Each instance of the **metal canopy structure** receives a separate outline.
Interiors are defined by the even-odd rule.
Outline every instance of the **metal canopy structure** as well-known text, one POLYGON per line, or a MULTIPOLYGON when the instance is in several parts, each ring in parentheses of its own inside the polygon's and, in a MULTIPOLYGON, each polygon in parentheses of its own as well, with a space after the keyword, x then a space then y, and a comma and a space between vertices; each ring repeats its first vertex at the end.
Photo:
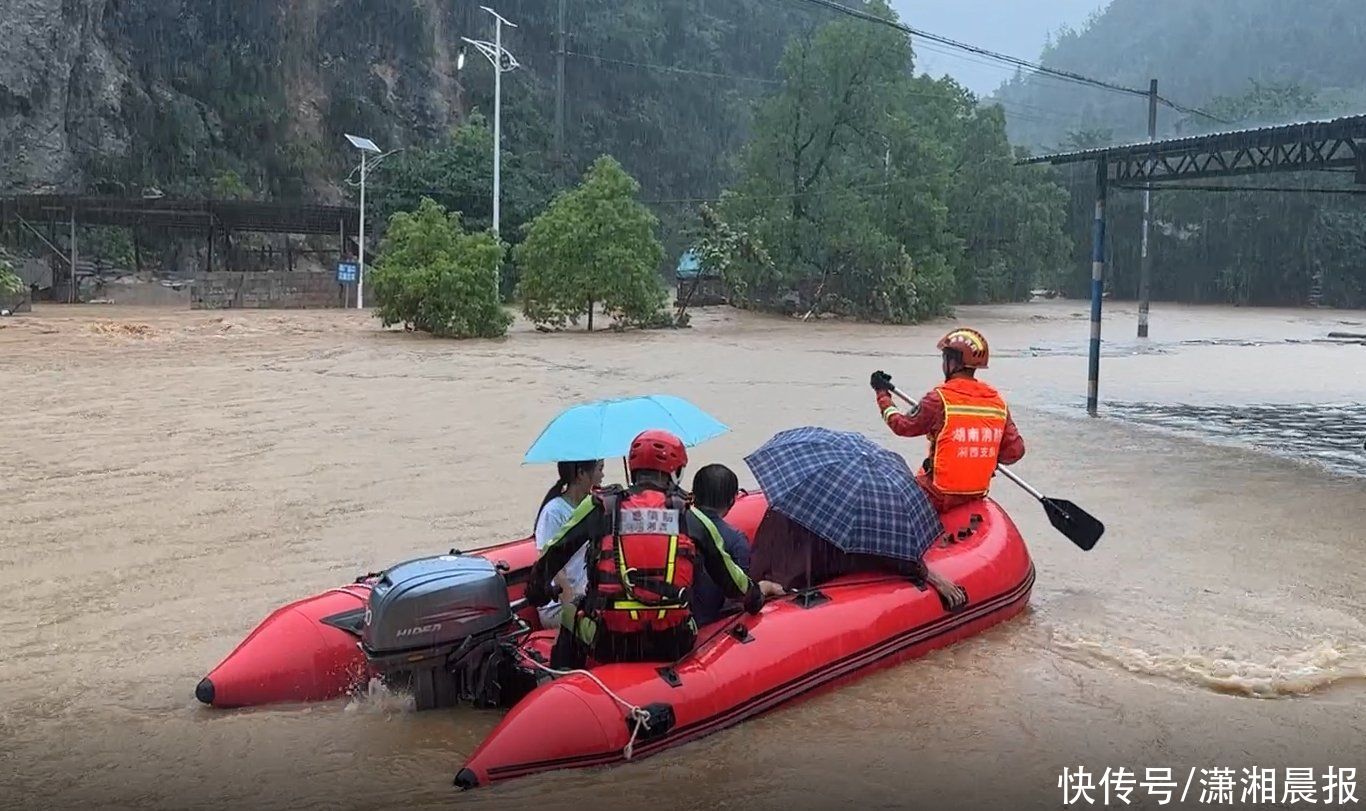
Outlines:
MULTIPOLYGON (((1366 185, 1366 114, 1329 120, 1225 132, 1032 157, 1018 162, 1022 164, 1045 164, 1060 165, 1094 162, 1096 175, 1096 209, 1093 236, 1092 292, 1087 407, 1089 415, 1097 415, 1102 303, 1105 269, 1106 202, 1110 185, 1141 184, 1140 188, 1179 187, 1182 181, 1218 179, 1261 174, 1314 171, 1353 172, 1357 183, 1366 185)), ((1146 279, 1141 284, 1140 312, 1147 312, 1146 279)))
POLYGON ((208 251, 204 270, 213 272, 216 240, 223 239, 230 260, 232 234, 250 232, 285 235, 285 258, 293 271, 291 236, 329 235, 338 237, 338 261, 346 257, 347 234, 360 234, 360 213, 359 208, 270 202, 178 199, 161 197, 130 198, 74 195, 23 195, 0 197, 0 227, 11 224, 30 232, 69 268, 66 301, 77 301, 78 271, 77 225, 133 228, 133 247, 136 255, 139 229, 185 231, 205 236, 208 251), (55 243, 55 227, 59 222, 69 229, 69 251, 64 253, 55 243), (47 225, 52 238, 44 235, 38 225, 47 225))
POLYGON ((43 222, 75 220, 84 225, 138 227, 196 231, 253 232, 299 235, 334 235, 342 231, 354 234, 359 232, 359 212, 358 208, 264 202, 97 197, 64 195, 28 195, 0 198, 0 222, 23 220, 43 222))
POLYGON ((1056 165, 1105 159, 1110 165, 1110 180, 1118 182, 1154 182, 1204 179, 1264 173, 1357 169, 1366 151, 1360 141, 1366 140, 1366 114, 1333 120, 1228 132, 1041 156, 1021 161, 1029 164, 1048 163, 1056 165))

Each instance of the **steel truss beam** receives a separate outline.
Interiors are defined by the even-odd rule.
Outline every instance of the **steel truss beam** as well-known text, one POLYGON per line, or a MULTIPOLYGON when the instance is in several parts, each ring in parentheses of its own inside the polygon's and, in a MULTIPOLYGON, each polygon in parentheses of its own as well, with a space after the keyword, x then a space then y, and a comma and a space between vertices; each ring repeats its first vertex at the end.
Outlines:
POLYGON ((1111 157, 1108 161, 1112 178, 1119 182, 1135 182, 1208 179, 1276 172, 1312 171, 1356 168, 1366 156, 1366 144, 1359 144, 1352 138, 1333 138, 1264 146, 1259 145, 1209 150, 1193 150, 1183 153, 1159 153, 1155 156, 1131 154, 1111 157))

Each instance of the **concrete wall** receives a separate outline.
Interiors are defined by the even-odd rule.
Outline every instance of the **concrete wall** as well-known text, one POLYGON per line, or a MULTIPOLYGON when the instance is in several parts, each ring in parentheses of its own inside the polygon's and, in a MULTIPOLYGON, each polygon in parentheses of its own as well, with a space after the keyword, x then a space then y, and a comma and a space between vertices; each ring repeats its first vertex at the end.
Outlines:
POLYGON ((283 272, 219 272, 199 274, 194 278, 190 300, 192 309, 260 308, 293 309, 320 308, 338 308, 344 306, 342 288, 331 273, 283 272))

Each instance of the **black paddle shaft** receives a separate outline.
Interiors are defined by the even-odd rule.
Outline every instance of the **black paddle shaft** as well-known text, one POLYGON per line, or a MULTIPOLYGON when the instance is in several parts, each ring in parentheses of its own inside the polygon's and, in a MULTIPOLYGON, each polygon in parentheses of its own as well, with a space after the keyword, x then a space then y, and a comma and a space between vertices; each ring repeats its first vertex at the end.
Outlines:
MULTIPOLYGON (((996 470, 1018 485, 1042 504, 1050 522, 1056 529, 1084 551, 1090 551, 1104 534, 1105 528, 1103 523, 1075 504, 1069 501, 1045 496, 1005 466, 998 466, 996 470)), ((891 393, 909 404, 914 404, 909 398, 897 389, 892 388, 891 393)))

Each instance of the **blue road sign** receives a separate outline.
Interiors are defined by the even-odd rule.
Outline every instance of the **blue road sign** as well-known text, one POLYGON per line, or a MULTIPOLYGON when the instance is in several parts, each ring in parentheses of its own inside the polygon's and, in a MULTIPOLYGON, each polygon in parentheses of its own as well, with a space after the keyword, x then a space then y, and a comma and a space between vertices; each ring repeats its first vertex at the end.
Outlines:
POLYGON ((337 266, 337 281, 340 283, 356 283, 358 275, 358 264, 350 262, 339 262, 337 266))

